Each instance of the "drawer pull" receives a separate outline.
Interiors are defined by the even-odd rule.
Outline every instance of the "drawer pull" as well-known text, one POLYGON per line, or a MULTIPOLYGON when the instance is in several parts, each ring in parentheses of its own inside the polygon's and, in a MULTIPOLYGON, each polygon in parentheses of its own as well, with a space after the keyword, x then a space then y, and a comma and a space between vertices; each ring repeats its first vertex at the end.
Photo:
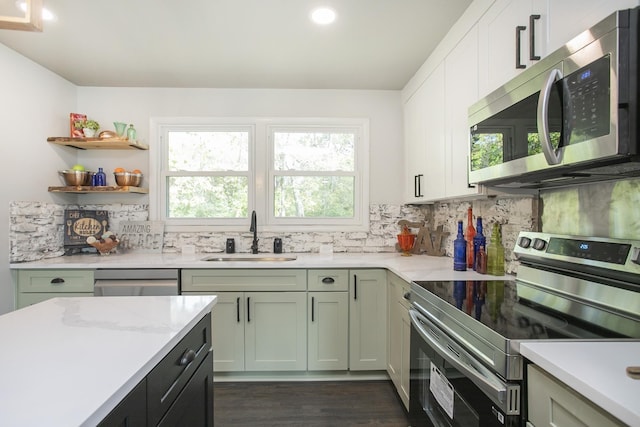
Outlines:
POLYGON ((50 283, 53 284, 61 284, 65 283, 65 280, 62 278, 59 277, 52 279, 50 283))
POLYGON ((326 277, 322 279, 322 283, 325 284, 332 284, 336 281, 331 277, 326 277))
POLYGON ((180 366, 186 366, 190 364, 196 357, 196 353, 193 349, 189 349, 185 351, 180 360, 180 366))

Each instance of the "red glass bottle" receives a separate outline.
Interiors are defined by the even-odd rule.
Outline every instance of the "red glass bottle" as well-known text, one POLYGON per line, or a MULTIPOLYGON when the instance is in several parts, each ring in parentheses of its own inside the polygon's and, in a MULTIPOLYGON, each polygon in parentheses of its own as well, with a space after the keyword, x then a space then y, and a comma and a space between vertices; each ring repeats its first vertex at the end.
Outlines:
POLYGON ((468 209, 468 216, 467 225, 464 238, 465 238, 467 245, 466 255, 467 257, 467 268, 472 269, 474 268, 474 254, 473 239, 476 234, 476 231, 473 225, 473 218, 472 209, 470 206, 468 209))

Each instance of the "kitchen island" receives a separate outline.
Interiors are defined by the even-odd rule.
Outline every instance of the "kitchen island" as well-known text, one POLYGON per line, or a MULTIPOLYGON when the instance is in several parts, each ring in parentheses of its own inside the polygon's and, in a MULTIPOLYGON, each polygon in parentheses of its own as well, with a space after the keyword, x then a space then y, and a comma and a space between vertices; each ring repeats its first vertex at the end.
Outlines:
POLYGON ((3 349, 0 353, 0 426, 38 426, 61 427, 97 425, 103 419, 162 362, 165 357, 199 324, 206 322, 217 298, 213 296, 164 296, 152 297, 56 298, 0 316, 0 339, 3 349))

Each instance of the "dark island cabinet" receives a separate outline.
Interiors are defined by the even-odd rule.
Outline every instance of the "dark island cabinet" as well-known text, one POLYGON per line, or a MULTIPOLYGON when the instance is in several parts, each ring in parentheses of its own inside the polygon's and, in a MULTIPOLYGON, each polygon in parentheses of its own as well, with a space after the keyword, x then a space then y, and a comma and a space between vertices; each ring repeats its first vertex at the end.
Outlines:
POLYGON ((124 427, 147 426, 146 393, 146 379, 144 379, 124 398, 97 427, 124 427))
POLYGON ((98 426, 103 427, 144 427, 158 426, 167 427, 172 426, 213 427, 213 353, 211 349, 211 313, 200 321, 116 407, 98 426))

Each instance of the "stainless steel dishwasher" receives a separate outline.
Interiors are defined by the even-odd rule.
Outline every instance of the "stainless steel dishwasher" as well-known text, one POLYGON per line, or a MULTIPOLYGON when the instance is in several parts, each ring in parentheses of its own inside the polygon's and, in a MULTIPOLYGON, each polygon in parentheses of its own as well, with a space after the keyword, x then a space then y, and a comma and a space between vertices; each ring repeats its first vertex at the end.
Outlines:
POLYGON ((178 276, 178 269, 97 269, 94 274, 94 296, 148 296, 179 295, 178 276))

